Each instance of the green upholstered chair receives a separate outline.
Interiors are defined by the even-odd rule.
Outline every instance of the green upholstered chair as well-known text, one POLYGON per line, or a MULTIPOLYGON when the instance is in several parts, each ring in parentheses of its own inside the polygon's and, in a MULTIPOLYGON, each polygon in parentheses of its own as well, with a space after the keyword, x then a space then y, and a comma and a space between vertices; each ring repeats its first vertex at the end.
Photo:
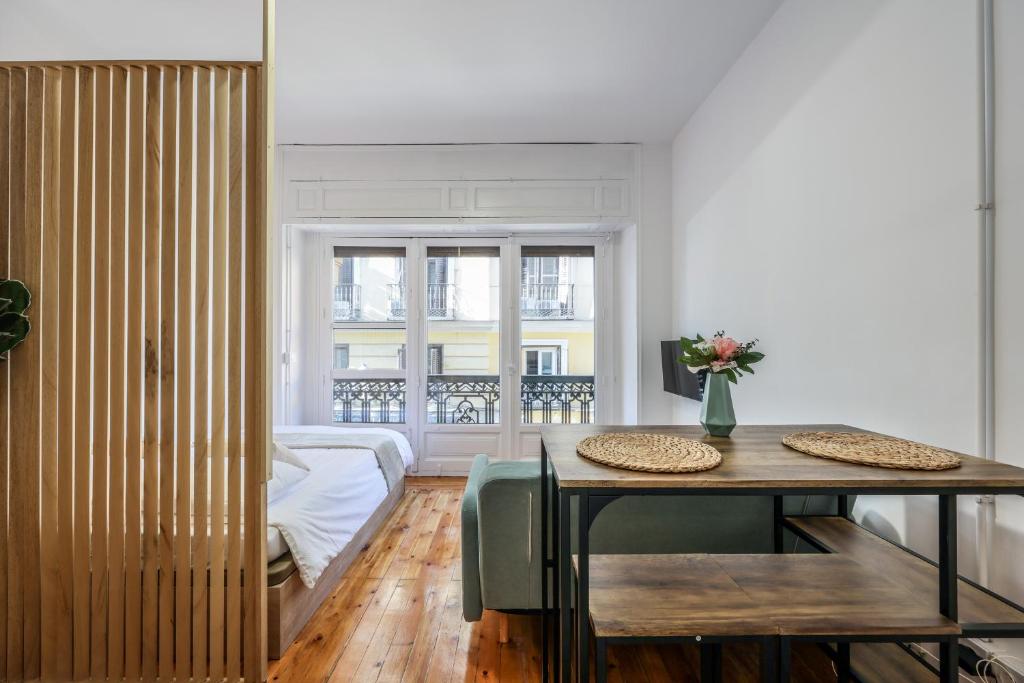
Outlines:
MULTIPOLYGON (((467 621, 479 621, 485 608, 510 613, 535 610, 541 607, 540 461, 492 461, 485 455, 477 455, 472 466, 462 504, 463 615, 467 621)), ((591 553, 772 553, 773 545, 771 498, 762 496, 654 496, 623 498, 608 505, 596 519, 590 537, 591 553)), ((837 506, 833 496, 788 497, 785 504, 786 514, 834 514, 837 506)), ((788 537, 787 550, 798 549, 794 537, 788 537)), ((572 510, 571 525, 575 537, 576 511, 572 510)))

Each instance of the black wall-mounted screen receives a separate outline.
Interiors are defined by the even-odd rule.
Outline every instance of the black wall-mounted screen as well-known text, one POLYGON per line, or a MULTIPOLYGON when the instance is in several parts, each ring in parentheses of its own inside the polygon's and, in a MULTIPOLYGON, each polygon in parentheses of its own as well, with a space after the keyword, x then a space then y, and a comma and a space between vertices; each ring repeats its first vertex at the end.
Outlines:
POLYGON ((664 391, 688 398, 699 401, 703 400, 703 391, 706 375, 706 370, 695 374, 686 366, 678 361, 681 351, 678 340, 661 341, 662 351, 663 383, 664 391))

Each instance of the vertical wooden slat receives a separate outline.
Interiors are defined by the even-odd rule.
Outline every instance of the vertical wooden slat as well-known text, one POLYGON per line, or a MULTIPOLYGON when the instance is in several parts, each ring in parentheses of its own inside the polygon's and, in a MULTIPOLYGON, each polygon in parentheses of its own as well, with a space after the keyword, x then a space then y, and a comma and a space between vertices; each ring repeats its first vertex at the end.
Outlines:
POLYGON ((0 680, 30 680, 226 680, 262 679, 265 630, 265 455, 269 442, 266 294, 269 244, 265 220, 266 107, 259 66, 56 65, 0 66, 0 275, 24 279, 33 293, 33 332, 0 367, 0 680))
MULTIPOLYGON (((17 492, 25 487, 24 460, 25 444, 19 441, 25 428, 19 421, 24 418, 23 381, 18 380, 25 374, 19 367, 19 359, 12 353, 6 362, 9 374, 9 458, 8 481, 9 486, 8 547, 7 680, 21 680, 24 676, 23 644, 24 612, 24 592, 22 572, 24 544, 29 525, 24 518, 17 492)), ((14 68, 11 73, 11 84, 9 165, 10 202, 9 213, 9 278, 23 278, 19 236, 24 236, 25 206, 25 150, 27 73, 24 68, 14 68)))
POLYGON ((212 239, 211 331, 212 336, 211 365, 211 493, 210 572, 209 675, 211 680, 219 680, 224 676, 225 622, 225 571, 224 548, 225 510, 225 464, 227 449, 226 421, 228 396, 226 390, 226 358, 228 207, 229 183, 228 168, 229 146, 229 72, 225 67, 215 67, 214 162, 214 181, 212 239))
POLYGON ((94 73, 92 67, 80 67, 79 72, 79 104, 77 214, 76 242, 75 321, 75 417, 74 440, 75 493, 74 504, 74 570, 73 593, 74 644, 73 671, 75 678, 83 678, 89 675, 90 637, 90 461, 92 382, 90 362, 92 352, 90 323, 93 311, 92 293, 93 205, 93 157, 94 73))
POLYGON ((176 235, 175 224, 176 194, 175 151, 177 143, 178 68, 170 66, 163 67, 162 119, 163 153, 161 192, 160 298, 160 381, 159 394, 160 414, 159 517, 159 675, 162 680, 168 680, 173 676, 174 636, 174 588, 173 584, 174 554, 175 432, 174 414, 175 406, 175 284, 176 277, 175 246, 176 235))
MULTIPOLYGON (((0 677, 7 677, 8 610, 8 565, 11 561, 8 543, 8 470, 9 464, 8 417, 9 403, 8 366, 5 362, 0 367, 0 677)), ((9 69, 0 68, 0 277, 8 277, 9 264, 10 208, 9 184, 10 180, 10 133, 11 73, 9 69)))
POLYGON ((126 217, 127 115, 127 69, 115 66, 112 70, 112 126, 110 188, 110 275, 111 309, 110 368, 109 561, 108 643, 107 656, 109 679, 119 680, 123 674, 124 648, 125 488, 126 389, 125 326, 128 314, 126 303, 126 217))
POLYGON ((211 159, 210 150, 211 123, 210 88, 210 68, 198 68, 197 75, 196 155, 195 301, 195 370, 194 441, 195 445, 194 514, 196 529, 193 540, 192 567, 193 609, 192 618, 193 676, 197 679, 205 678, 207 669, 208 579, 208 465, 210 456, 208 427, 210 376, 209 354, 210 202, 211 159))
POLYGON ((159 593, 158 582, 159 437, 160 309, 160 233, 161 95, 161 71, 159 67, 149 67, 147 71, 145 195, 145 251, 144 376, 144 461, 143 506, 143 591, 142 598, 141 659, 143 680, 155 681, 159 639, 158 598, 159 593))
POLYGON ((143 606, 142 593, 142 528, 141 477, 144 448, 142 433, 142 406, 145 402, 143 386, 143 361, 146 356, 143 342, 144 284, 144 239, 149 235, 144 219, 144 193, 146 173, 145 107, 146 87, 146 73, 141 67, 133 66, 129 68, 128 179, 128 252, 126 337, 126 387, 125 538, 125 678, 130 681, 138 679, 141 673, 141 643, 143 606))
POLYGON ((52 530, 58 529, 58 444, 59 422, 58 416, 59 354, 59 270, 60 226, 61 69, 48 67, 45 72, 42 190, 43 196, 42 233, 42 289, 37 293, 38 301, 37 333, 41 336, 42 351, 41 368, 41 528, 52 531, 41 536, 41 673, 44 680, 57 680, 58 659, 62 656, 58 642, 61 599, 58 537, 52 530))
POLYGON ((193 228, 192 179, 194 72, 192 66, 180 69, 180 106, 179 125, 177 255, 177 367, 176 452, 177 462, 175 552, 175 657, 177 681, 188 680, 191 664, 191 535, 191 489, 192 449, 191 426, 192 411, 191 380, 192 350, 192 232, 193 228))
POLYGON ((90 668, 93 679, 105 677, 106 668, 107 594, 107 509, 108 497, 107 478, 109 426, 109 352, 110 318, 109 314, 110 274, 110 68, 98 66, 95 70, 94 220, 94 300, 91 321, 93 332, 93 390, 92 495, 91 576, 91 643, 90 668))
POLYGON ((74 465, 75 461, 74 437, 75 427, 75 332, 74 325, 75 305, 76 198, 77 100, 77 70, 73 67, 62 67, 61 72, 60 114, 60 176, 59 202, 60 230, 58 286, 59 298, 58 327, 61 340, 58 359, 58 398, 56 406, 58 418, 58 472, 57 521, 59 591, 56 644, 55 679, 63 681, 71 679, 73 658, 74 511, 75 491, 74 465))
MULTIPOLYGON (((17 509, 22 544, 17 550, 21 564, 22 616, 22 670, 26 680, 37 679, 40 673, 40 535, 37 530, 39 522, 40 410, 40 335, 31 333, 20 346, 10 354, 11 370, 11 454, 12 458, 10 504, 17 509)), ((41 200, 43 72, 38 66, 26 69, 25 143, 21 182, 16 186, 12 176, 12 190, 22 194, 23 223, 13 223, 11 234, 11 276, 23 281, 31 293, 41 291, 41 200)), ((38 321, 40 310, 38 303, 28 312, 32 322, 38 321)))
POLYGON ((237 267, 242 261, 243 252, 242 211, 242 181, 243 145, 242 126, 243 104, 243 71, 233 66, 230 70, 229 175, 229 231, 228 338, 228 478, 227 505, 228 523, 226 609, 226 643, 227 677, 229 681, 238 680, 241 668, 241 497, 242 365, 241 311, 242 305, 242 268, 237 267))
POLYGON ((263 188, 259 161, 263 154, 261 142, 263 134, 260 124, 262 99, 260 74, 254 66, 246 69, 245 260, 245 299, 243 328, 245 332, 245 407, 244 530, 255 530, 244 535, 244 576, 256 578, 245 583, 244 627, 244 674, 247 681, 261 681, 266 657, 260 644, 266 642, 266 535, 261 531, 266 527, 265 470, 267 462, 269 412, 266 358, 268 339, 266 287, 267 247, 265 226, 262 219, 263 203, 263 188))

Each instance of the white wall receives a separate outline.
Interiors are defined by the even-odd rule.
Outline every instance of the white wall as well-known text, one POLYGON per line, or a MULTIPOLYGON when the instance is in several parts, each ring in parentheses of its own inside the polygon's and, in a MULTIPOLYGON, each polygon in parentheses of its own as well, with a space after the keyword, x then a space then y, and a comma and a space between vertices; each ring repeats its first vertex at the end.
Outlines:
POLYGON ((93 60, 260 60, 262 56, 262 20, 263 4, 261 0, 149 0, 139 1, 117 0, 3 0, 0 4, 0 61, 93 60))
POLYGON ((639 422, 646 424, 666 424, 672 422, 672 396, 663 391, 660 341, 674 338, 675 332, 671 315, 672 305, 672 182, 672 149, 670 144, 648 145, 641 148, 639 180, 640 184, 638 273, 639 279, 640 369, 639 422))
MULTIPOLYGON (((958 0, 876 0, 848 3, 787 0, 673 143, 673 246, 676 268, 674 314, 676 330, 690 334, 723 328, 742 339, 758 337, 768 358, 733 393, 741 422, 843 422, 971 453, 978 452, 979 244, 976 213, 978 142, 977 23, 975 3, 958 0)), ((1017 66, 1024 63, 1024 7, 1009 0, 998 0, 998 212, 999 266, 997 455, 1002 459, 1024 465, 1023 372, 1016 361, 1016 342, 1024 331, 1024 316, 1016 299, 1024 284, 1016 262, 1023 247, 1024 202, 1016 190, 1024 181, 1024 91, 1017 66)), ((871 497, 860 499, 854 514, 867 525, 929 554, 938 546, 932 499, 871 497)), ((1000 498, 993 586, 1018 602, 1024 600, 1024 579, 1018 569, 1024 556, 1024 500, 1000 498)), ((967 498, 960 500, 960 563, 964 574, 975 574, 975 503, 967 498)), ((677 400, 677 419, 695 422, 698 404, 677 400)))

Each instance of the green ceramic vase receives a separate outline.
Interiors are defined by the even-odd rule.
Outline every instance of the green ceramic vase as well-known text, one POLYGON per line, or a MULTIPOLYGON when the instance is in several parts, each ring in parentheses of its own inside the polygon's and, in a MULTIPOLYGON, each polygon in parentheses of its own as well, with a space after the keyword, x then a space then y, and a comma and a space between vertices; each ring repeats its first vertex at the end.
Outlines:
POLYGON ((736 425, 736 421, 731 397, 729 380, 724 374, 708 372, 706 379, 700 416, 701 423, 708 435, 726 437, 730 435, 736 425))

